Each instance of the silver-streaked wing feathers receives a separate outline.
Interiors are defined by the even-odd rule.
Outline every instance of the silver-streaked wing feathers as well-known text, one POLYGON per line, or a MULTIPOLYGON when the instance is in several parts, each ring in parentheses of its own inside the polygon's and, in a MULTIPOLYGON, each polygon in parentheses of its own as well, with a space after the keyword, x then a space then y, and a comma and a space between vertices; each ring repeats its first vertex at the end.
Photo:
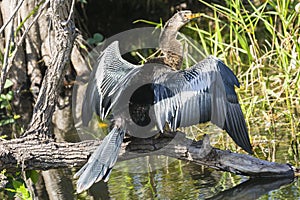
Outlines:
POLYGON ((160 130, 163 131, 164 123, 168 123, 173 130, 179 127, 184 127, 210 121, 228 132, 235 142, 245 150, 251 154, 252 150, 245 121, 238 100, 234 87, 239 85, 237 78, 229 68, 220 60, 212 56, 210 56, 188 69, 179 71, 171 70, 155 78, 154 83, 155 102, 154 107, 157 124, 160 130))
MULTIPOLYGON (((103 51, 99 57, 97 67, 93 70, 86 92, 82 110, 82 117, 83 125, 87 126, 91 118, 94 110, 103 120, 113 108, 130 79, 137 73, 141 66, 134 65, 126 61, 121 57, 117 41, 112 43, 103 51)), ((114 126, 110 132, 91 156, 88 161, 75 175, 75 177, 79 177, 77 184, 77 191, 78 193, 89 188, 92 184, 101 180, 107 181, 110 175, 112 169, 117 160, 123 139, 126 131, 114 124, 114 126)))
POLYGON ((82 117, 83 125, 87 125, 90 120, 92 116, 94 110, 100 117, 102 119, 106 118, 106 117, 118 100, 120 95, 130 79, 132 77, 136 74, 142 65, 134 65, 128 62, 122 58, 119 50, 118 41, 115 41, 108 46, 101 54, 98 59, 98 63, 97 67, 93 70, 87 89, 84 103, 82 109, 82 117))

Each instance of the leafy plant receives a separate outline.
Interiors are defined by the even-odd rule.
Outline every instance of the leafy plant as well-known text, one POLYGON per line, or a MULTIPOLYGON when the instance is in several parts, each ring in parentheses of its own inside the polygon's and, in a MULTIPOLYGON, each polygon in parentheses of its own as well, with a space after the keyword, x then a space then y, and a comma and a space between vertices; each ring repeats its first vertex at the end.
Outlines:
MULTIPOLYGON (((12 99, 13 101, 13 91, 9 90, 8 92, 4 94, 0 94, 0 127, 8 124, 12 124, 16 122, 16 119, 20 118, 20 116, 16 114, 13 114, 11 104, 12 99)), ((6 89, 10 88, 13 84, 11 80, 7 79, 4 86, 4 89, 6 89)))
POLYGON ((0 172, 5 175, 8 179, 8 184, 7 182, 5 190, 6 192, 6 198, 11 198, 15 197, 19 198, 23 200, 31 200, 32 198, 28 189, 26 186, 26 181, 23 179, 31 179, 32 183, 35 184, 36 184, 39 178, 39 175, 37 171, 35 170, 30 170, 25 172, 17 172, 13 174, 8 173, 5 171, 0 172))
POLYGON ((14 180, 12 182, 13 188, 6 188, 6 190, 15 194, 15 195, 13 196, 18 197, 24 200, 31 200, 30 194, 28 190, 25 185, 25 183, 20 181, 14 180))
POLYGON ((100 42, 102 42, 104 38, 102 34, 98 33, 95 33, 92 38, 88 38, 87 41, 90 45, 98 45, 102 43, 100 42))

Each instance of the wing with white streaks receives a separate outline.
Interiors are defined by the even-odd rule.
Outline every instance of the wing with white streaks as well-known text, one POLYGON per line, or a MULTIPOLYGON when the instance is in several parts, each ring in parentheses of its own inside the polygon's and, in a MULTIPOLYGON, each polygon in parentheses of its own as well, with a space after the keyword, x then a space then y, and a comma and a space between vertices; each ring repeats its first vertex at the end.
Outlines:
POLYGON ((82 109, 82 117, 83 125, 87 125, 91 118, 94 110, 103 120, 106 117, 116 103, 120 95, 130 79, 132 77, 138 72, 142 65, 134 65, 128 62, 121 57, 117 40, 108 46, 101 54, 98 59, 98 64, 91 74, 87 89, 86 91, 85 98, 82 109))
POLYGON ((154 92, 155 100, 154 109, 158 127, 162 131, 166 122, 174 130, 179 127, 184 127, 210 121, 219 127, 227 131, 236 143, 251 154, 252 150, 245 121, 238 100, 234 87, 239 85, 237 78, 229 68, 221 61, 214 57, 210 56, 187 70, 175 71, 170 70, 154 79, 154 92))

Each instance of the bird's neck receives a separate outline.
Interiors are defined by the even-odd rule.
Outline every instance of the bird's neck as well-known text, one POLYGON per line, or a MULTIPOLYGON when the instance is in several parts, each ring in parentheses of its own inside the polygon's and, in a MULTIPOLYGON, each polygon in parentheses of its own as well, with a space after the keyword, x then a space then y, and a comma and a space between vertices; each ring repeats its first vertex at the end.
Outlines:
POLYGON ((178 32, 178 28, 168 27, 164 27, 164 29, 161 34, 159 40, 159 45, 160 49, 164 52, 172 52, 175 54, 182 55, 182 46, 180 42, 176 39, 178 32))
POLYGON ((160 36, 159 41, 159 46, 161 51, 162 51, 164 63, 165 64, 169 66, 173 69, 177 70, 181 68, 183 57, 183 51, 181 43, 176 39, 178 32, 179 28, 175 27, 169 27, 166 25, 163 30, 160 36))

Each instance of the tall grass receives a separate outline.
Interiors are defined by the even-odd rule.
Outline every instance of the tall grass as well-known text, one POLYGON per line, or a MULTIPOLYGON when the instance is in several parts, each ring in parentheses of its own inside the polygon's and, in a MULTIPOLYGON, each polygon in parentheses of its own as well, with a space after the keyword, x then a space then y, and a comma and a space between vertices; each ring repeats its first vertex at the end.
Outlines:
MULTIPOLYGON (((300 3, 296 0, 267 0, 257 5, 252 4, 250 1, 245 5, 239 0, 226 0, 223 5, 207 3, 203 0, 198 0, 208 8, 198 21, 193 21, 183 30, 182 39, 183 43, 188 45, 188 53, 184 56, 185 60, 183 68, 191 66, 193 62, 198 62, 200 57, 204 57, 211 54, 221 58, 235 73, 241 83, 241 87, 237 91, 240 101, 248 126, 254 148, 261 150, 264 157, 268 157, 271 160, 275 160, 276 145, 285 138, 285 145, 291 144, 289 148, 290 159, 296 154, 299 142, 297 138, 300 134, 300 12, 300 3), (190 37, 199 44, 195 45, 186 36, 190 37)), ((234 145, 221 134, 214 139, 216 143, 228 149, 235 149, 234 145)), ((197 127, 190 127, 187 132, 205 133, 207 128, 213 129, 205 124, 197 127)), ((156 23, 150 22, 158 27, 162 27, 162 23, 156 23)), ((197 138, 196 133, 191 136, 197 138)))
POLYGON ((290 136, 290 140, 294 140, 299 136, 300 92, 300 14, 296 9, 298 1, 272 0, 266 1, 260 5, 254 5, 250 2, 246 6, 237 0, 227 0, 225 5, 209 4, 202 0, 198 0, 211 9, 211 12, 204 14, 199 23, 188 28, 196 34, 205 54, 212 54, 221 58, 234 70, 242 84, 238 92, 245 116, 249 126, 250 132, 259 134, 262 129, 267 131, 272 135, 276 135, 278 127, 285 127, 290 136))

